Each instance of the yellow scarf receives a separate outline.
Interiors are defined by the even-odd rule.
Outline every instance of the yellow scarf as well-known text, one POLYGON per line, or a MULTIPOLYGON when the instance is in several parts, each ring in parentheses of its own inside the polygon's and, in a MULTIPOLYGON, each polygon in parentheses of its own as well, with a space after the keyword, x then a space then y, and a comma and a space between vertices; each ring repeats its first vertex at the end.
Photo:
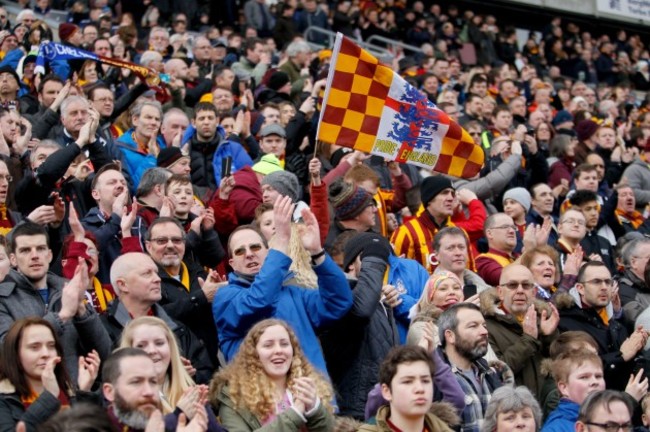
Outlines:
MULTIPOLYGON (((190 287, 189 272, 185 264, 181 260, 181 269, 180 274, 181 278, 180 282, 185 288, 188 292, 190 291, 190 287)), ((174 275, 173 275, 168 272, 167 272, 170 276, 174 277, 174 275)))
POLYGON ((95 276, 93 279, 93 286, 95 293, 97 301, 99 304, 100 309, 103 313, 107 308, 107 304, 114 299, 110 292, 106 291, 103 287, 99 280, 95 276))

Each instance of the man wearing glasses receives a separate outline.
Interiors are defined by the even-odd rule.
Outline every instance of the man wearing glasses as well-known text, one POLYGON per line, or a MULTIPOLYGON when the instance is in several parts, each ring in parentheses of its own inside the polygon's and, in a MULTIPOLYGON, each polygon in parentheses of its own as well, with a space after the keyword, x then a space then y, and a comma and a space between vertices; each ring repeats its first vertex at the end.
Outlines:
POLYGON ((318 290, 300 287, 289 267, 293 263, 289 255, 289 245, 295 242, 291 238, 291 221, 295 206, 290 197, 280 196, 275 200, 273 212, 275 233, 268 244, 256 227, 249 225, 240 226, 231 233, 228 244, 229 263, 233 270, 228 279, 228 285, 217 290, 213 302, 212 311, 220 339, 220 347, 227 362, 232 359, 250 328, 259 321, 269 318, 284 319, 295 331, 307 358, 321 373, 326 373, 325 361, 317 337, 318 330, 344 317, 353 304, 353 297, 344 273, 325 252, 321 244, 318 223, 310 209, 302 209, 304 224, 300 226, 300 237, 298 241, 311 256, 311 264, 318 280, 318 290))
POLYGON ((186 237, 184 229, 175 218, 167 217, 160 217, 152 222, 145 236, 146 250, 158 267, 158 274, 161 280, 161 300, 158 302, 172 318, 185 324, 204 344, 214 365, 217 366, 218 341, 216 328, 213 321, 205 318, 211 316, 211 304, 217 289, 223 284, 218 274, 213 271, 209 276, 198 262, 191 260, 184 259, 186 250, 186 237))
POLYGON ((488 284, 494 286, 498 286, 502 271, 506 266, 516 261, 513 252, 517 244, 517 228, 512 218, 504 213, 497 213, 487 218, 484 227, 485 236, 490 250, 477 256, 476 261, 477 273, 488 284))
POLYGON ((632 421, 632 407, 628 397, 620 392, 611 390, 604 390, 591 394, 584 402, 580 408, 578 419, 575 425, 575 432, 630 432, 634 429, 632 421))
POLYGON ((559 327, 561 331, 583 331, 589 334, 597 341, 599 354, 603 361, 607 388, 622 390, 628 382, 620 377, 629 377, 634 368, 634 357, 643 349, 648 338, 648 332, 640 327, 629 337, 622 316, 622 310, 618 290, 606 265, 599 261, 588 261, 579 271, 575 288, 568 293, 558 295, 556 302, 560 315, 559 327))
POLYGON ((498 358, 506 363, 514 371, 516 386, 527 386, 538 398, 544 379, 541 375, 540 364, 551 343, 557 335, 557 327, 560 319, 557 310, 551 304, 539 302, 535 303, 535 285, 533 275, 529 269, 519 264, 510 264, 503 269, 496 291, 496 296, 492 296, 493 304, 484 304, 483 308, 487 326, 490 344, 498 358))

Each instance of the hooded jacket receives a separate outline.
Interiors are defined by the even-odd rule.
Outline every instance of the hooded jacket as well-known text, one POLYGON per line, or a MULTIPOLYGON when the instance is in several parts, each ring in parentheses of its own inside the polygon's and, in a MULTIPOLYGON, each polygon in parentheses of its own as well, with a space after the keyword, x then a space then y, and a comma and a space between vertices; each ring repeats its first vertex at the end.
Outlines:
POLYGON ((0 432, 15 432, 17 423, 21 421, 25 423, 27 432, 31 432, 36 431, 38 427, 58 413, 61 408, 61 403, 59 399, 48 391, 41 393, 35 401, 26 409, 21 400, 20 396, 16 391, 15 387, 8 379, 0 380, 0 432))
POLYGON ((540 432, 561 432, 572 431, 574 430, 574 426, 578 418, 580 405, 570 400, 563 398, 555 410, 551 412, 543 426, 540 432))
POLYGON ((632 322, 636 320, 639 315, 650 306, 650 289, 643 280, 638 277, 627 267, 623 275, 619 280, 619 292, 625 316, 627 320, 632 322))
MULTIPOLYGON (((537 398, 542 387, 543 379, 541 371, 541 361, 547 355, 550 344, 558 334, 557 330, 550 335, 543 335, 540 330, 538 338, 534 338, 524 332, 522 326, 513 315, 505 312, 500 306, 500 301, 495 288, 480 293, 481 309, 486 321, 489 334, 489 342, 498 358, 506 363, 512 370, 515 375, 516 386, 524 385, 530 389, 537 398)), ((546 310, 547 314, 551 313, 550 305, 542 301, 534 300, 533 303, 537 312, 539 322, 542 311, 546 310)))
MULTIPOLYGON (((434 403, 430 409, 429 413, 425 414, 425 427, 428 431, 443 432, 451 432, 450 422, 455 420, 458 423, 458 417, 451 407, 445 404, 434 403), (438 416, 445 416, 445 421, 438 416), (435 411, 438 415, 434 414, 435 411)), ((376 420, 376 424, 364 424, 357 430, 360 432, 389 432, 394 431, 387 422, 390 416, 390 406, 382 406, 377 413, 376 420)))
MULTIPOLYGON (((117 139, 116 144, 122 152, 129 172, 132 183, 132 191, 137 190, 141 177, 147 169, 157 167, 156 157, 150 154, 146 154, 139 151, 138 146, 133 137, 134 127, 126 131, 117 139)), ((156 139, 158 145, 161 150, 167 147, 165 141, 159 134, 156 139)))
POLYGON ((387 265, 382 259, 375 257, 364 257, 361 262, 361 269, 358 280, 350 280, 350 286, 354 300, 353 305, 349 312, 321 337, 321 342, 332 381, 337 390, 337 399, 341 416, 351 416, 361 421, 364 417, 364 409, 368 393, 376 383, 379 372, 379 366, 392 347, 399 345, 399 339, 393 309, 381 303, 382 291, 382 281, 387 265))
POLYGON ((51 324, 54 328, 63 348, 63 358, 65 366, 74 381, 78 375, 78 356, 87 354, 95 349, 103 361, 110 355, 111 347, 109 336, 91 305, 87 305, 86 312, 82 317, 76 316, 64 323, 58 315, 62 305, 61 301, 62 291, 66 280, 51 273, 47 275, 47 286, 49 290, 49 303, 45 303, 37 290, 25 276, 15 270, 11 270, 0 285, 0 339, 4 340, 9 329, 16 320, 31 316, 42 317, 51 324))
POLYGON ((583 331, 592 336, 598 345, 598 351, 603 363, 604 373, 607 389, 623 390, 627 382, 620 377, 629 377, 634 369, 634 360, 625 361, 620 351, 620 347, 629 335, 624 324, 614 317, 610 318, 608 324, 604 323, 602 318, 595 309, 583 307, 579 294, 575 288, 568 293, 558 295, 555 300, 557 308, 560 314, 560 322, 558 328, 562 331, 583 331))

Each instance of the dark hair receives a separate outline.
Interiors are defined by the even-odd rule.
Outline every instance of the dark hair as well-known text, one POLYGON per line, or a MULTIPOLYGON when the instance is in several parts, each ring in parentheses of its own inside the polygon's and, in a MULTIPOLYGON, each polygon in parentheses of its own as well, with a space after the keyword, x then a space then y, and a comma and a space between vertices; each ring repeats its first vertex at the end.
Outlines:
POLYGON ((217 109, 212 103, 206 102, 199 102, 194 108, 194 119, 196 119, 199 112, 202 111, 209 111, 214 112, 215 116, 219 117, 217 109))
POLYGON ((109 163, 101 167, 96 173, 91 183, 91 190, 95 190, 98 182, 101 175, 108 171, 117 171, 121 173, 121 165, 118 160, 114 162, 109 163))
POLYGON ((448 236, 459 236, 464 238, 467 243, 464 231, 460 228, 456 227, 446 227, 438 231, 434 237, 433 242, 433 247, 436 252, 439 252, 442 239, 448 236))
MULTIPOLYGON (((29 327, 39 325, 48 328, 51 332, 54 339, 55 347, 58 356, 62 357, 62 361, 55 366, 54 371, 58 385, 61 391, 67 392, 72 388, 69 377, 63 363, 63 349, 52 324, 40 317, 33 316, 16 320, 9 329, 5 336, 2 346, 3 348, 0 360, 0 378, 9 380, 21 397, 29 397, 32 392, 29 384, 22 364, 20 360, 20 346, 25 329, 29 327)), ((57 397, 60 395, 53 395, 57 397)))
POLYGON ((87 96, 90 101, 93 101, 95 96, 96 91, 101 89, 110 91, 110 89, 107 85, 103 83, 98 81, 98 82, 94 83, 90 86, 88 88, 86 92, 87 96))
POLYGON ((102 379, 104 383, 115 384, 121 375, 121 365, 122 359, 142 356, 150 358, 148 354, 143 349, 128 347, 115 350, 104 363, 102 370, 102 379))
POLYGON ((492 117, 496 118, 497 117, 499 113, 504 112, 511 114, 511 112, 508 106, 504 105, 498 105, 494 110, 492 113, 492 117))
POLYGON ((10 234, 10 244, 11 252, 15 254, 16 246, 16 239, 21 236, 34 236, 41 235, 45 236, 48 249, 50 246, 50 242, 48 233, 45 227, 30 221, 17 225, 10 234))
POLYGON ((228 250, 229 255, 232 256, 231 244, 231 240, 237 232, 245 230, 249 230, 253 231, 259 235, 261 239, 264 246, 268 248, 268 243, 263 235, 259 229, 255 225, 251 224, 241 225, 236 228, 230 235, 227 242, 228 250))
POLYGON ((589 202, 598 201, 598 196, 595 192, 587 190, 576 190, 574 194, 569 198, 569 201, 572 206, 581 206, 589 202))
POLYGON ((573 178, 575 179, 579 178, 582 173, 589 172, 596 172, 597 170, 595 166, 586 163, 582 163, 575 168, 573 174, 573 178))
POLYGON ((189 184, 191 187, 192 183, 191 180, 188 176, 180 174, 171 174, 173 175, 169 177, 165 183, 165 194, 167 194, 168 190, 173 183, 179 183, 180 185, 184 185, 189 184))
POLYGON ((576 279, 578 283, 584 283, 584 276, 587 271, 589 268, 602 267, 606 268, 607 270, 611 272, 607 266, 606 264, 601 261, 597 261, 591 260, 593 261, 588 261, 587 263, 583 264, 579 271, 576 279))
POLYGON ((117 432, 117 431, 107 412, 99 406, 88 403, 73 404, 70 408, 59 412, 37 428, 38 432, 117 432))
POLYGON ((435 365, 429 353, 424 348, 417 346, 404 345, 392 348, 383 361, 380 366, 379 373, 379 384, 386 384, 390 389, 392 379, 396 374, 399 365, 406 363, 411 363, 419 361, 425 362, 429 368, 432 378, 435 371, 435 365))
POLYGON ((152 192, 155 186, 159 185, 164 187, 168 178, 173 174, 168 169, 160 167, 154 167, 146 170, 142 176, 136 192, 136 197, 139 198, 147 196, 148 194, 152 192))
POLYGON ((52 81, 60 83, 62 86, 66 84, 65 83, 58 75, 51 73, 43 77, 43 78, 39 84, 38 88, 37 90, 39 94, 43 92, 44 87, 46 83, 52 81))
POLYGON ((455 335, 458 327, 458 312, 463 309, 473 310, 481 313, 480 307, 472 303, 461 302, 452 305, 445 310, 439 317, 437 321, 439 339, 442 347, 444 348, 446 344, 446 340, 444 335, 447 330, 451 330, 455 335))
POLYGON ((169 223, 173 224, 178 227, 181 233, 183 238, 185 237, 185 232, 183 227, 177 219, 172 217, 158 217, 149 225, 148 229, 145 234, 145 240, 150 241, 152 237, 151 237, 153 229, 157 225, 165 223, 169 223))
POLYGON ((257 44, 261 44, 264 45, 264 41, 262 39, 255 37, 246 38, 242 45, 242 49, 245 53, 249 50, 254 50, 254 49, 257 44))
POLYGON ((484 100, 482 99, 484 98, 479 95, 474 93, 468 93, 465 100, 465 104, 468 104, 472 102, 476 99, 484 100))
POLYGON ((603 390, 592 393, 585 399, 580 407, 578 421, 585 422, 589 422, 596 409, 601 406, 607 407, 607 410, 611 412, 609 405, 613 402, 622 402, 626 407, 631 418, 633 410, 631 405, 627 398, 621 392, 613 390, 603 390))

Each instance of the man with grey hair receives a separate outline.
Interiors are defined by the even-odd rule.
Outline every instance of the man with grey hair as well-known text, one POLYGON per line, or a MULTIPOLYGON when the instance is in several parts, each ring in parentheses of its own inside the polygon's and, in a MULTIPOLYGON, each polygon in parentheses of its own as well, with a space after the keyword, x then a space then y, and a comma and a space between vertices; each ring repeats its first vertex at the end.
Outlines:
POLYGON ((162 54, 156 51, 150 50, 144 52, 140 57, 140 64, 146 67, 151 68, 159 72, 162 72, 164 68, 163 58, 162 54))
POLYGON ((232 66, 232 71, 239 77, 245 75, 249 75, 257 84, 261 82, 271 63, 271 57, 262 40, 258 38, 247 38, 243 46, 245 54, 240 57, 239 61, 234 63, 232 66))
POLYGON ((621 257, 625 269, 623 274, 619 281, 619 291, 622 304, 626 319, 633 321, 650 305, 650 289, 645 280, 645 271, 650 255, 650 238, 643 238, 634 240, 628 243, 623 247, 621 257))
POLYGON ((170 49, 170 35, 168 30, 163 27, 156 26, 156 27, 151 28, 148 39, 148 43, 151 49, 159 53, 164 57, 169 57, 172 53, 170 49))
POLYGON ((184 133, 190 124, 190 120, 186 112, 178 108, 172 108, 165 112, 163 117, 160 132, 167 146, 175 146, 180 147, 181 140, 184 133))
POLYGON ((172 319, 158 303, 162 299, 161 288, 161 279, 158 273, 158 267, 151 257, 143 253, 132 252, 122 255, 115 259, 110 270, 110 280, 115 292, 118 297, 112 302, 106 312, 101 318, 104 325, 112 341, 114 347, 118 345, 123 329, 131 320, 144 316, 154 316, 163 320, 175 334, 183 357, 188 360, 191 366, 186 366, 196 383, 206 383, 210 380, 213 369, 206 351, 204 347, 195 335, 184 325, 172 319))
POLYGON ((286 52, 289 59, 278 68, 281 71, 287 73, 292 84, 291 89, 291 96, 299 95, 303 88, 305 79, 309 76, 308 67, 310 59, 311 48, 308 43, 303 40, 296 40, 288 45, 286 52))
POLYGON ((479 307, 471 303, 458 303, 451 306, 440 315, 437 322, 439 337, 441 344, 437 349, 441 359, 449 364, 466 397, 466 405, 461 414, 461 430, 467 432, 479 432, 492 393, 498 388, 504 385, 504 380, 500 372, 489 366, 487 361, 484 357, 489 350, 488 332, 484 318, 479 307))
POLYGON ((212 73, 213 64, 211 58, 211 53, 212 47, 209 39, 204 36, 199 36, 194 39, 192 46, 192 51, 194 60, 198 67, 199 71, 199 78, 202 79, 212 73))
POLYGON ((156 166, 156 158, 160 150, 168 147, 162 137, 158 135, 162 119, 162 108, 159 102, 155 101, 142 101, 134 106, 131 110, 131 122, 133 127, 124 132, 117 140, 117 144, 124 154, 126 162, 126 167, 130 174, 133 186, 132 190, 136 189, 145 170, 156 166))
POLYGON ((139 204, 138 214, 142 219, 147 228, 157 218, 165 200, 165 184, 172 174, 169 170, 159 167, 146 169, 142 176, 135 195, 137 203, 139 204))

